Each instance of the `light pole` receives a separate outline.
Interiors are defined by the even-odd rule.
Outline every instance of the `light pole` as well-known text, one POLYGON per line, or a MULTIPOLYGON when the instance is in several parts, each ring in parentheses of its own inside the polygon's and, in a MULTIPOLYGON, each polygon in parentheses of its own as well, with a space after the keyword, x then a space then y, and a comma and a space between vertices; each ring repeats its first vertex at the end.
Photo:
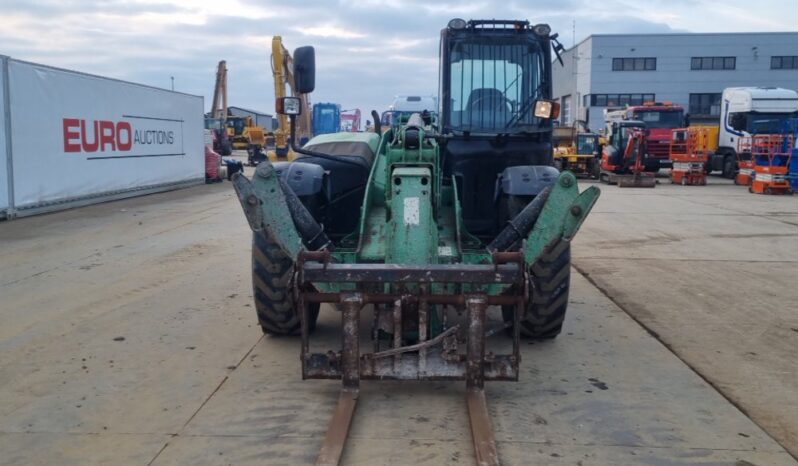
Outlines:
POLYGON ((170 77, 171 81, 171 90, 174 91, 174 76, 172 76, 170 77))

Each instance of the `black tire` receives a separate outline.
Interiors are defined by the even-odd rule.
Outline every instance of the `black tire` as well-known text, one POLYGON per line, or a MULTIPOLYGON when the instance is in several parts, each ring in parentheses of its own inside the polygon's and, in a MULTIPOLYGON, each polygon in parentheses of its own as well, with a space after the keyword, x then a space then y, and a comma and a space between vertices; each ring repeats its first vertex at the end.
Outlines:
MULTIPOLYGON (((294 303, 294 299, 289 286, 293 270, 293 262, 279 247, 272 239, 262 232, 254 232, 252 246, 252 263, 253 293, 258 320, 264 333, 272 335, 298 335, 301 331, 299 312, 294 303)), ((310 331, 315 328, 319 310, 319 304, 309 304, 308 321, 310 331)))
MULTIPOLYGON (((567 309, 570 284, 570 270, 571 260, 569 243, 562 243, 543 256, 531 267, 530 282, 530 288, 531 298, 524 315, 521 319, 521 327, 520 332, 523 337, 538 339, 554 339, 561 331, 567 309)), ((502 311, 505 322, 511 322, 513 318, 513 306, 503 306, 502 311)))
POLYGON ((593 159, 588 160, 588 168, 587 166, 588 175, 593 178, 598 180, 600 176, 600 160, 596 158, 591 158, 593 159))
POLYGON ((735 179, 736 163, 735 159, 730 155, 726 155, 724 158, 722 174, 724 178, 731 179, 735 179))

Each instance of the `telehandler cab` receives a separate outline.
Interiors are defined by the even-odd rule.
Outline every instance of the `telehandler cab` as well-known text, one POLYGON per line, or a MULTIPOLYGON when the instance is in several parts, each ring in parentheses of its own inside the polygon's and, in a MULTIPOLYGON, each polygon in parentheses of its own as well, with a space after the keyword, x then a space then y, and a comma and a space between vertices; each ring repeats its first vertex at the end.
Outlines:
MULTIPOLYGON (((302 108, 297 97, 278 98, 277 111, 290 117, 292 149, 300 155, 294 162, 260 163, 251 181, 238 175, 233 183, 253 233, 253 286, 259 321, 265 333, 276 335, 301 334, 302 378, 342 379, 343 387, 316 464, 338 464, 357 401, 360 379, 466 380, 468 410, 478 464, 499 464, 483 387, 484 381, 519 379, 520 337, 553 338, 560 332, 568 303, 571 241, 600 194, 595 186, 579 192, 574 174, 552 168, 552 119, 557 117, 558 105, 552 101, 552 43, 556 54, 562 49, 548 25, 521 21, 453 19, 440 34, 440 107, 438 123, 415 114, 404 123, 370 133, 325 135, 313 139, 302 149, 293 144, 295 121, 302 108), (333 303, 342 316, 340 350, 313 352, 309 343, 321 303, 333 303), (512 337, 512 351, 503 355, 486 351, 486 337, 505 333, 512 337), (373 351, 361 355, 360 312, 369 312, 373 351), (488 306, 501 306, 502 321, 492 323, 487 317, 488 306)), ((294 74, 297 91, 305 95, 315 88, 315 57, 313 47, 301 47, 294 52, 294 74)))

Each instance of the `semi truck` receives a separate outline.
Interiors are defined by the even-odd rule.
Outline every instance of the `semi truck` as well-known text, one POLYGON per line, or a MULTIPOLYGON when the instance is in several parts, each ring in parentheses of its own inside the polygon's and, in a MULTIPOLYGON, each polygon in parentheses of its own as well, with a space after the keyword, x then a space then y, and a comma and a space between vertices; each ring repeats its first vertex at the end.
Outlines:
POLYGON ((662 168, 671 168, 671 163, 669 157, 671 137, 673 129, 684 127, 685 123, 684 108, 669 101, 663 102, 646 102, 642 105, 634 105, 619 109, 606 109, 604 115, 605 122, 609 125, 613 122, 625 120, 641 121, 647 126, 647 148, 646 169, 655 172, 662 168))
POLYGON ((407 119, 412 113, 421 113, 426 111, 432 114, 434 120, 437 116, 438 101, 436 96, 429 95, 396 95, 388 110, 383 113, 381 117, 381 125, 384 127, 389 127, 398 123, 402 118, 407 119))
POLYGON ((750 136, 754 132, 755 122, 760 121, 784 121, 790 118, 798 117, 798 92, 788 89, 769 87, 736 87, 724 89, 721 100, 721 114, 718 135, 718 149, 709 156, 707 171, 721 171, 724 177, 733 179, 737 170, 737 162, 739 158, 745 160, 750 159, 750 153, 738 153, 740 140, 750 136))

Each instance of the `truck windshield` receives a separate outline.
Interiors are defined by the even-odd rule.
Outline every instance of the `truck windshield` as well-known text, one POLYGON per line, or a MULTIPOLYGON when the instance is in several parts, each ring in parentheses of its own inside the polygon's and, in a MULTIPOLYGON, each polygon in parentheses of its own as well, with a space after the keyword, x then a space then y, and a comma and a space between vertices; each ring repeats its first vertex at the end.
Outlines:
MULTIPOLYGON (((381 126, 387 126, 402 124, 407 122, 411 115, 415 113, 422 114, 422 111, 402 111, 390 110, 383 113, 381 117, 381 126)), ((433 124, 437 124, 437 113, 433 111, 429 111, 430 115, 431 115, 433 124)))
POLYGON ((798 112, 793 113, 753 113, 745 114, 746 120, 745 131, 752 134, 774 134, 781 133, 784 122, 789 119, 798 117, 798 112))
POLYGON ((536 124, 536 120, 527 107, 536 99, 541 88, 541 52, 538 43, 498 42, 494 40, 490 43, 471 41, 454 42, 450 55, 450 81, 449 122, 453 129, 478 132, 515 132, 524 126, 536 124), (505 128, 511 120, 513 124, 509 130, 505 128))
POLYGON ((682 111, 662 111, 653 110, 649 111, 642 111, 634 112, 632 119, 645 122, 648 128, 665 128, 672 129, 684 126, 684 119, 682 111))

